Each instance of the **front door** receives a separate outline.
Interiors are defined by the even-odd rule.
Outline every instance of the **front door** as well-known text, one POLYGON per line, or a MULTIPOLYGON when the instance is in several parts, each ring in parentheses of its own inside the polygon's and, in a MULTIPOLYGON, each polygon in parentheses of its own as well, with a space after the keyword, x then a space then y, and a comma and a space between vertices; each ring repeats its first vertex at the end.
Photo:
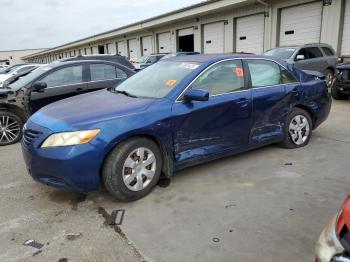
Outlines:
POLYGON ((178 162, 190 160, 196 158, 204 157, 218 153, 233 150, 237 150, 248 145, 249 136, 251 125, 252 104, 251 95, 251 90, 247 89, 241 60, 236 59, 217 63, 202 73, 197 79, 189 88, 196 89, 203 89, 208 91, 210 95, 209 100, 204 102, 196 101, 187 102, 183 101, 175 102, 172 109, 172 113, 174 117, 173 128, 174 145, 176 158, 178 162))
POLYGON ((39 92, 32 90, 30 94, 30 100, 29 104, 31 113, 33 113, 38 110, 44 106, 62 99, 66 98, 86 92, 87 83, 83 81, 83 65, 74 65, 60 68, 48 74, 36 82, 45 82, 48 87, 39 92))

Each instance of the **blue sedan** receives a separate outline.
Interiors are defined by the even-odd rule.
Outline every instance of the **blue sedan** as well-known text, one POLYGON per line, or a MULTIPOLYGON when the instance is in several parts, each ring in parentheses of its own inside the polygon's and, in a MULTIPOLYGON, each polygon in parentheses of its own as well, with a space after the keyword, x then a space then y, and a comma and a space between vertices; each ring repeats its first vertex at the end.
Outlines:
POLYGON ((262 56, 244 54, 239 55, 203 55, 178 57, 162 61, 131 77, 115 88, 104 90, 67 99, 47 106, 32 116, 25 125, 22 145, 23 153, 29 174, 36 180, 45 184, 66 190, 82 192, 97 191, 102 183, 113 195, 122 200, 129 201, 136 200, 148 194, 157 183, 161 174, 170 177, 178 170, 215 159, 275 143, 287 148, 299 148, 308 144, 313 130, 319 126, 328 116, 331 106, 331 100, 327 90, 325 81, 301 71, 278 60, 262 56))

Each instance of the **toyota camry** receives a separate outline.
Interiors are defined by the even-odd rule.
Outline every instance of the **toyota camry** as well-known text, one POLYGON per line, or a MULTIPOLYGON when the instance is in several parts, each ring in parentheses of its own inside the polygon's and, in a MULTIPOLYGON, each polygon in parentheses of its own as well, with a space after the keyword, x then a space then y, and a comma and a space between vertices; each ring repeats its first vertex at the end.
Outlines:
POLYGON ((57 102, 45 107, 30 117, 25 126, 22 144, 23 153, 28 172, 35 180, 48 185, 66 190, 82 192, 97 191, 102 183, 115 197, 125 201, 136 200, 148 194, 157 183, 161 175, 169 177, 175 172, 184 168, 219 158, 271 144, 278 143, 286 148, 299 148, 307 145, 313 132, 328 116, 332 104, 324 81, 319 76, 305 73, 277 59, 261 56, 242 54, 235 55, 198 55, 173 58, 162 61, 146 69, 126 80, 117 87, 78 96, 57 102))

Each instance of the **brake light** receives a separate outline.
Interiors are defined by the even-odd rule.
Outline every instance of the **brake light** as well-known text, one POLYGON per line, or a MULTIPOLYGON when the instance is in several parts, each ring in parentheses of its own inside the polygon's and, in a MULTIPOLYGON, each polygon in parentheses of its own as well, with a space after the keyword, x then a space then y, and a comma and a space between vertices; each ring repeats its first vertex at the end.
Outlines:
POLYGON ((348 196, 344 203, 343 203, 341 211, 339 213, 336 226, 336 232, 338 236, 339 236, 345 225, 350 228, 350 196, 348 196))

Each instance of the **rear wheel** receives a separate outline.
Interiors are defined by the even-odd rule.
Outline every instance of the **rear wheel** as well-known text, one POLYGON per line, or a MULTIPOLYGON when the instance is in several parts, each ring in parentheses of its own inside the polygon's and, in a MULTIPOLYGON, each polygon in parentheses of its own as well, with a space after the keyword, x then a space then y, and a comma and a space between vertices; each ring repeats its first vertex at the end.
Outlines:
POLYGON ((334 99, 339 100, 343 100, 348 98, 349 97, 345 95, 338 90, 334 87, 332 87, 331 90, 331 95, 334 99))
POLYGON ((297 148, 305 146, 308 144, 312 134, 312 123, 310 115, 304 110, 296 108, 289 115, 286 120, 284 130, 284 139, 281 145, 286 148, 297 148))
POLYGON ((16 143, 20 140, 22 136, 23 120, 17 115, 11 112, 5 111, 0 111, 0 146, 3 146, 12 144, 16 143))
POLYGON ((107 158, 104 165, 102 174, 105 185, 108 191, 119 199, 125 201, 133 201, 141 198, 150 193, 158 181, 160 176, 162 164, 162 159, 160 151, 157 145, 151 140, 144 138, 136 138, 124 142, 114 148, 107 158))

